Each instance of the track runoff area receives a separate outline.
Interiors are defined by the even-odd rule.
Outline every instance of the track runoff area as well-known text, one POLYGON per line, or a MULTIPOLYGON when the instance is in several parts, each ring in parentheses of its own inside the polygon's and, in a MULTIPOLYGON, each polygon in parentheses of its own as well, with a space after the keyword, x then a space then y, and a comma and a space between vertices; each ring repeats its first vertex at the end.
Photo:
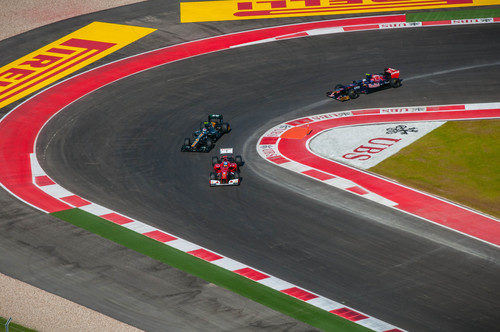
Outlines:
MULTIPOLYGON (((405 15, 379 16, 321 21, 259 29, 198 40, 151 51, 110 63, 62 81, 32 97, 15 108, 0 120, 1 141, 0 152, 5 161, 0 166, 0 183, 3 188, 19 199, 35 208, 81 227, 223 287, 229 289, 314 326, 327 330, 352 330, 403 331, 397 327, 335 301, 314 293, 185 240, 87 200, 70 192, 52 180, 39 165, 35 153, 37 136, 47 122, 56 114, 76 100, 106 85, 131 75, 159 66, 191 57, 233 48, 285 39, 335 33, 381 29, 416 28, 431 26, 463 24, 487 24, 499 22, 500 18, 496 17, 418 22, 407 22, 405 15)), ((322 125, 337 126, 329 122, 334 120, 349 121, 363 119, 375 122, 387 115, 384 121, 424 121, 498 117, 500 110, 496 104, 421 107, 414 111, 408 108, 386 114, 381 110, 360 110, 334 115, 326 119, 320 115, 285 124, 279 134, 272 129, 259 141, 258 150, 269 161, 281 166, 297 164, 291 168, 303 174, 331 184, 362 196, 415 215, 407 196, 387 197, 384 186, 395 185, 377 178, 373 179, 367 174, 363 175, 368 182, 355 183, 349 179, 349 174, 338 175, 335 171, 322 169, 322 165, 305 165, 310 169, 304 169, 299 155, 293 155, 289 148, 294 144, 303 143, 306 137, 294 140, 280 136, 286 132, 307 126, 307 131, 325 129, 322 125), (276 148, 271 155, 268 150, 268 146, 276 148)), ((478 218, 488 226, 489 234, 498 234, 498 223, 474 212, 407 188, 405 192, 426 197, 422 200, 429 200, 444 204, 454 213, 459 209, 463 210, 457 218, 464 216, 478 218)), ((497 246, 497 242, 482 231, 469 235, 467 222, 464 227, 456 230, 497 246)), ((428 216, 421 217, 453 229, 450 225, 428 216)), ((297 146, 298 151, 310 153, 308 149, 297 146)), ((356 171, 346 166, 346 173, 356 171)), ((13 80, 20 77, 12 75, 13 80)))

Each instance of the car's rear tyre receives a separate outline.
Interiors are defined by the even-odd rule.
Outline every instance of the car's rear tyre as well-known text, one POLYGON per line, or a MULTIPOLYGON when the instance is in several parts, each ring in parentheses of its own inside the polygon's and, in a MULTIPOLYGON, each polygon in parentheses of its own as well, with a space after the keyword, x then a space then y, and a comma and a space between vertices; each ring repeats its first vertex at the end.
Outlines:
POLYGON ((351 99, 355 99, 359 97, 359 94, 355 91, 351 89, 350 91, 349 89, 348 95, 350 98, 351 99))
POLYGON ((207 139, 206 144, 205 144, 207 149, 209 150, 213 147, 213 143, 211 139, 207 139))
POLYGON ((232 175, 233 179, 239 179, 240 178, 239 174, 240 173, 236 171, 232 173, 234 174, 232 175))
POLYGON ((223 123, 221 127, 221 131, 224 133, 228 133, 230 131, 230 127, 229 123, 223 123))
POLYGON ((217 156, 213 156, 212 159, 212 166, 216 165, 214 164, 219 164, 220 162, 219 158, 217 156))
POLYGON ((402 84, 400 79, 396 78, 391 78, 390 83, 391 87, 396 88, 400 87, 402 84))
POLYGON ((241 156, 240 155, 236 155, 238 156, 235 156, 235 162, 238 166, 242 166, 243 165, 243 161, 241 156))

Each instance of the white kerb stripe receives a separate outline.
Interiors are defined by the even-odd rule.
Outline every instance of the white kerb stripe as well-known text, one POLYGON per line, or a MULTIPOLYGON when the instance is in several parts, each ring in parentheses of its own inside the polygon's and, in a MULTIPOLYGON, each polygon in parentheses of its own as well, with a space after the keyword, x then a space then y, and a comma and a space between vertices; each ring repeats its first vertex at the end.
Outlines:
POLYGON ((293 287, 297 287, 297 286, 285 281, 272 276, 270 276, 270 278, 263 279, 256 281, 259 283, 279 291, 286 289, 288 289, 293 287))
POLYGON ((156 228, 138 221, 134 221, 134 222, 127 223, 122 226, 141 234, 152 231, 159 230, 156 228))
POLYGON ((361 196, 363 197, 376 202, 384 205, 393 207, 398 205, 398 203, 392 201, 386 198, 372 192, 370 192, 361 196))
POLYGON ((178 239, 164 243, 168 245, 181 251, 186 252, 203 248, 191 242, 178 238, 178 239))
POLYGON ((329 311, 344 307, 346 306, 342 304, 332 300, 319 296, 319 297, 309 300, 308 303, 324 310, 329 311))
POLYGON ((54 185, 49 185, 40 187, 44 192, 51 196, 56 198, 60 198, 69 196, 73 196, 74 194, 57 184, 52 184, 54 185))
POLYGON ((232 259, 225 257, 221 259, 210 262, 213 263, 213 264, 230 271, 241 270, 239 269, 247 268, 248 266, 241 263, 232 259))
POLYGON ((93 203, 89 204, 91 205, 80 206, 82 207, 78 208, 94 215, 99 216, 105 215, 107 214, 114 213, 114 211, 100 205, 93 203))
POLYGON ((32 176, 34 179, 34 177, 46 175, 46 174, 39 164, 37 160, 36 155, 35 153, 31 153, 30 156, 30 160, 32 176))

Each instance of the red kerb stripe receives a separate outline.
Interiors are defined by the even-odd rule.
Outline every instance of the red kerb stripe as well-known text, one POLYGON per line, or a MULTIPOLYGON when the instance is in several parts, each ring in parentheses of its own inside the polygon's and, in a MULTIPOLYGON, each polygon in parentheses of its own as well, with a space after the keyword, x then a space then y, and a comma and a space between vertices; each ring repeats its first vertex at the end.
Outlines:
POLYGON ((300 119, 288 122, 286 124, 294 126, 296 126, 307 123, 313 122, 313 120, 308 118, 304 118, 300 119))
POLYGON ((151 238, 156 240, 160 242, 166 242, 178 239, 168 234, 158 230, 157 230, 145 233, 142 234, 144 235, 151 238))
POLYGON ((197 257, 210 262, 213 261, 223 258, 222 256, 216 254, 202 248, 199 249, 187 252, 190 254, 197 257))
POLYGON ((351 321, 358 321, 363 319, 370 318, 369 317, 355 311, 351 309, 345 307, 343 308, 342 308, 330 311, 330 312, 347 319, 351 321))
POLYGON ((441 20, 439 21, 426 21, 422 22, 423 27, 424 26, 433 25, 440 25, 451 24, 451 20, 441 20))
POLYGON ((345 189, 355 193, 360 195, 364 195, 368 193, 369 193, 369 192, 360 187, 356 186, 352 186, 354 187, 347 188, 345 189))
POLYGON ((314 169, 310 169, 302 172, 304 174, 312 177, 322 181, 328 180, 334 178, 334 176, 318 171, 314 169))
POLYGON ((379 114, 380 112, 380 110, 378 109, 370 109, 366 110, 356 110, 351 112, 355 115, 364 114, 379 114))
POLYGON ((345 31, 352 31, 363 30, 374 29, 378 29, 379 27, 379 25, 377 24, 371 24, 373 25, 368 25, 350 26, 344 26, 343 29, 345 31))
POLYGON ((71 195, 73 196, 67 196, 60 199, 76 207, 82 207, 80 206, 90 205, 91 203, 76 195, 71 195))
POLYGON ((260 145, 271 145, 276 143, 279 138, 280 137, 263 137, 261 141, 260 140, 260 145))
POLYGON ((36 185, 40 186, 44 186, 51 185, 55 184, 55 182, 51 180, 48 176, 44 175, 45 176, 39 176, 35 177, 35 181, 36 185))
POLYGON ((441 111, 460 110, 465 110, 465 105, 449 105, 445 106, 430 106, 425 109, 428 111, 441 111))
POLYGON ((268 157, 267 159, 277 164, 282 164, 288 162, 289 162, 289 160, 281 156, 271 156, 273 157, 268 157))
POLYGON ((102 215, 100 217, 113 222, 119 225, 121 225, 129 223, 135 221, 131 219, 126 217, 125 217, 113 212, 108 214, 102 215))
POLYGON ((256 281, 264 279, 269 278, 269 276, 253 269, 252 269, 248 267, 247 268, 243 268, 238 270, 232 271, 234 272, 241 275, 246 277, 252 280, 254 280, 256 281))
POLYGON ((297 287, 294 287, 280 291, 296 298, 300 299, 304 301, 307 301, 318 297, 319 296, 310 293, 297 287))

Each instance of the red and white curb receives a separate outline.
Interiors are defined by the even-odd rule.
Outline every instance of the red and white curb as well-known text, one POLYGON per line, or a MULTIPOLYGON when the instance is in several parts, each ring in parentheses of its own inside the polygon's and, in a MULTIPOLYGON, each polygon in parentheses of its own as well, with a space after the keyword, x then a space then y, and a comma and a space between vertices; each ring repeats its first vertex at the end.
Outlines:
POLYGON ((340 26, 321 28, 312 29, 304 31, 287 34, 265 39, 254 41, 233 46, 230 48, 234 48, 252 45, 289 39, 338 33, 386 29, 413 28, 451 25, 483 24, 494 23, 500 22, 500 18, 481 18, 471 19, 449 20, 418 22, 403 22, 383 23, 351 25, 340 26))
MULTIPOLYGON (((152 68, 192 57, 256 43, 323 34, 353 31, 461 24, 478 24, 499 22, 500 18, 474 19, 470 20, 406 23, 406 15, 392 15, 351 18, 320 21, 265 28, 212 37, 171 46, 136 55, 101 66, 59 82, 33 96, 15 108, 0 120, 0 131, 2 135, 0 142, 0 186, 23 202, 44 212, 62 211, 76 207, 171 246, 291 296, 377 331, 402 331, 395 327, 370 316, 274 277, 175 236, 96 204, 70 192, 58 184, 45 173, 38 163, 34 153, 37 136, 45 124, 55 115, 69 105, 80 98, 118 80, 152 68)), ((363 189, 346 180, 338 179, 328 179, 337 186, 359 192, 363 189)), ((374 199, 392 207, 395 203, 379 195, 374 196, 369 193, 374 199)))
POLYGON ((316 307, 327 311, 375 331, 397 332, 402 330, 392 325, 361 312, 302 288, 266 273, 188 241, 137 220, 128 217, 85 199, 68 191, 54 181, 43 171, 38 162, 35 154, 30 154, 33 177, 33 184, 46 193, 70 205, 107 220, 165 244, 171 247, 204 260, 222 268, 241 275, 258 283, 308 303, 316 307))
POLYGON ((495 218, 434 196, 402 185, 394 181, 389 180, 339 162, 322 157, 309 149, 309 142, 323 132, 336 127, 352 126, 381 123, 451 120, 482 119, 500 118, 500 103, 483 103, 479 104, 403 107, 344 111, 308 116, 288 121, 269 129, 258 141, 256 148, 261 157, 273 164, 359 196, 411 214, 495 246, 500 246, 500 222, 495 218), (304 136, 292 138, 286 134, 301 128, 304 136))

